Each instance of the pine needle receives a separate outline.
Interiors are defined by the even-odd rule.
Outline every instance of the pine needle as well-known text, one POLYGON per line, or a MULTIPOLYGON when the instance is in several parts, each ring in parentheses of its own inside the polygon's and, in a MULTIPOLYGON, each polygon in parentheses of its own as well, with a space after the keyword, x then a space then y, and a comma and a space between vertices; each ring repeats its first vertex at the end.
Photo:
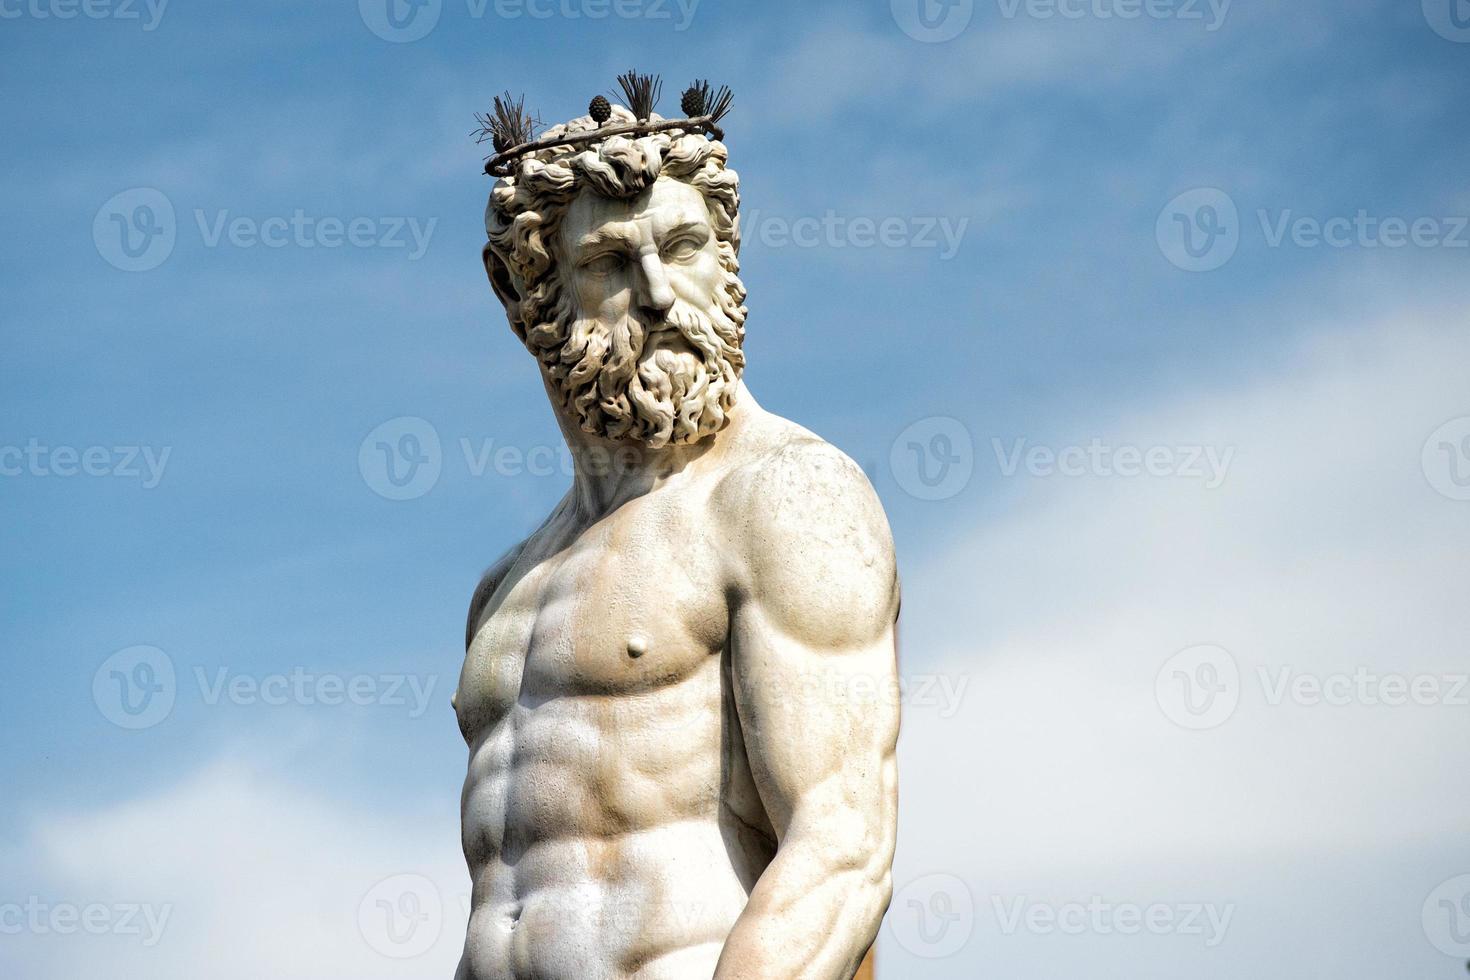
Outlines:
POLYGON ((491 140, 497 152, 503 153, 515 147, 532 141, 540 122, 524 110, 524 96, 515 98, 508 91, 502 96, 495 96, 493 111, 475 115, 480 127, 474 133, 477 144, 491 140))
POLYGON ((645 121, 651 117, 660 99, 662 83, 660 76, 639 74, 636 70, 630 70, 616 79, 625 97, 627 106, 639 121, 645 121))
POLYGON ((713 88, 708 80, 696 80, 684 94, 682 107, 689 119, 708 115, 716 125, 732 110, 733 94, 728 86, 720 86, 717 90, 713 88))

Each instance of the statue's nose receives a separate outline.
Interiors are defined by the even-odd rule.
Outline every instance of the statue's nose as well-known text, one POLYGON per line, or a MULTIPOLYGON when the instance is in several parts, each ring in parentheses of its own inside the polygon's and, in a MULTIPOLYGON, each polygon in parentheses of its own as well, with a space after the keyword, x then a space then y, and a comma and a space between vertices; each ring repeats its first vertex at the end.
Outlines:
POLYGON ((641 276, 639 305, 645 309, 661 316, 671 309, 675 298, 663 263, 656 249, 650 246, 640 250, 639 261, 641 276))

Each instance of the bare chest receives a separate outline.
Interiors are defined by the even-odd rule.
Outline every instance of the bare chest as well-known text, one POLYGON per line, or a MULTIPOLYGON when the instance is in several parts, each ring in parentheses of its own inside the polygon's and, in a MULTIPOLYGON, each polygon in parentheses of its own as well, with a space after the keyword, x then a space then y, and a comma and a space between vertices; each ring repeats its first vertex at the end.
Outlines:
POLYGON ((516 706, 533 709, 555 699, 648 698, 678 686, 697 672, 718 669, 718 656, 726 640, 728 613, 721 580, 718 550, 704 536, 696 522, 677 506, 637 503, 623 509, 561 544, 553 539, 542 545, 533 540, 499 589, 468 649, 457 700, 462 725, 468 738, 493 726, 516 706))

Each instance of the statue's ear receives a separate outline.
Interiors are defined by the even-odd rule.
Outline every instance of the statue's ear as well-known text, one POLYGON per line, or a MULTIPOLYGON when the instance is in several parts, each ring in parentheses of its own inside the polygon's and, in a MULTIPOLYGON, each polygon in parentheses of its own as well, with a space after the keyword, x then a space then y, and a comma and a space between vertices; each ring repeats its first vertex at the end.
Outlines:
POLYGON ((518 315, 520 298, 515 288, 509 269, 487 242, 482 251, 483 262, 492 288, 513 319, 518 315))

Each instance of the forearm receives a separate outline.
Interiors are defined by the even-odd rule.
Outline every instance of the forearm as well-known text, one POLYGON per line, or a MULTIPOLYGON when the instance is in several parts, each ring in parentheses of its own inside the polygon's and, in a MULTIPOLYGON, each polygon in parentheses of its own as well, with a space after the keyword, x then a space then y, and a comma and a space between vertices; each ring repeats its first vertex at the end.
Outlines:
POLYGON ((756 884, 746 908, 729 934, 713 980, 849 980, 875 937, 891 896, 890 847, 880 847, 881 853, 858 856, 855 851, 839 852, 828 842, 787 839, 756 884))

